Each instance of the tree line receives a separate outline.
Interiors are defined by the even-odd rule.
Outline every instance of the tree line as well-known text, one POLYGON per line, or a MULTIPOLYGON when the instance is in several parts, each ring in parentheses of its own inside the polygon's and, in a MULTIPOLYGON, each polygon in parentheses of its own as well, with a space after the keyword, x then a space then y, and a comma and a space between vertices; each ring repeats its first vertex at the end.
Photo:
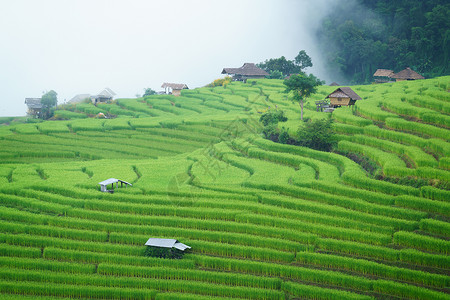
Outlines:
POLYGON ((450 74, 450 4, 448 0, 356 0, 354 1, 341 1, 325 19, 317 33, 330 73, 343 75, 351 83, 368 83, 372 81, 372 75, 378 68, 391 69, 397 72, 409 66, 427 78, 446 75, 450 74))

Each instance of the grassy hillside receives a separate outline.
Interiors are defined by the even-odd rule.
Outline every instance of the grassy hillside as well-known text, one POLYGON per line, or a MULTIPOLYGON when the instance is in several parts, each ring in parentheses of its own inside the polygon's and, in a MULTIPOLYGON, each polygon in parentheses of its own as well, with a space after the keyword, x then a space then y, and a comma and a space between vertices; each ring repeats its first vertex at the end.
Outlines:
MULTIPOLYGON (((270 109, 282 109, 289 119, 283 126, 294 136, 300 123, 300 108, 283 93, 282 80, 257 80, 220 87, 184 90, 181 97, 156 96, 134 99, 119 99, 112 104, 67 106, 57 111, 56 116, 65 120, 36 123, 14 123, 0 127, 0 266, 0 291, 5 299, 33 298, 154 299, 299 299, 448 299, 450 235, 449 146, 450 76, 428 80, 352 87, 363 99, 353 108, 339 108, 332 113, 339 142, 335 154, 295 146, 278 144, 261 138, 259 116, 270 109), (182 260, 175 260, 144 257, 145 243, 149 237, 174 238, 192 247, 182 260), (112 176, 132 183, 133 187, 118 189, 114 194, 100 193, 98 183, 112 176), (93 119, 100 112, 118 117, 109 119, 93 119)), ((305 104, 307 118, 325 118, 328 114, 315 111, 314 100, 322 99, 335 88, 324 86, 305 104)))

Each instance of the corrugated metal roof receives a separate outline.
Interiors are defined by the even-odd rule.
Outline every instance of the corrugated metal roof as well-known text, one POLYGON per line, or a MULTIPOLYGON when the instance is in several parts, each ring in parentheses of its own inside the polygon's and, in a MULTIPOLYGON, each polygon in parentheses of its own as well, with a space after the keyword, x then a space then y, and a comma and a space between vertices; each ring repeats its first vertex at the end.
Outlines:
POLYGON ((159 247, 166 248, 175 248, 180 250, 183 251, 187 249, 191 249, 192 248, 188 246, 182 243, 181 243, 174 239, 151 238, 150 238, 149 238, 147 242, 144 244, 147 246, 159 247))
POLYGON ((129 185, 132 186, 132 184, 122 180, 114 178, 110 178, 108 179, 98 183, 100 185, 107 185, 119 182, 121 182, 129 185))

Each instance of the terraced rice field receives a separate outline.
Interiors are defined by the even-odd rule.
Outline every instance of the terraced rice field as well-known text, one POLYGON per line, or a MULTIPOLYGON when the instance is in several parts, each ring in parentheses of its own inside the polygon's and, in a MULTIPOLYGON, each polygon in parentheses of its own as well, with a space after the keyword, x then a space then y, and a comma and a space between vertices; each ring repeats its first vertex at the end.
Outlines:
MULTIPOLYGON (((296 146, 277 144, 260 137, 259 115, 269 109, 283 109, 290 121, 282 124, 294 134, 300 123, 299 106, 287 98, 281 80, 257 80, 220 87, 184 90, 181 97, 163 96, 119 100, 96 107, 86 104, 57 112, 69 120, 0 126, 0 292, 3 299, 50 299, 73 298, 106 299, 423 299, 449 299, 450 243, 449 140, 450 76, 436 79, 352 87, 363 99, 353 108, 338 108, 332 115, 338 135, 338 153, 327 153, 296 146), (149 237, 175 238, 193 248, 180 260, 144 257, 145 243, 149 237), (98 183, 111 177, 119 178, 132 183, 134 187, 118 189, 114 194, 100 193, 98 183), (359 153, 378 167, 370 172, 342 154, 359 153), (104 120, 87 118, 99 112, 115 114, 117 118, 104 120)), ((335 88, 325 86, 305 104, 305 118, 325 118, 326 114, 315 111, 314 100, 322 99, 335 88)))

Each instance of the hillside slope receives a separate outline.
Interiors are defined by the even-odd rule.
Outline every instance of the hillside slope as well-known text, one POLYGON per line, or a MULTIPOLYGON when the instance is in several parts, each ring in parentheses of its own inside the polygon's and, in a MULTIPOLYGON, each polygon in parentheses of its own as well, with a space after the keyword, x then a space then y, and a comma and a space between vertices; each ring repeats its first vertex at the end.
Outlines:
MULTIPOLYGON (((261 113, 275 109, 284 110, 290 121, 280 124, 295 134, 300 121, 299 106, 287 98, 281 80, 257 80, 220 87, 184 90, 182 97, 156 96, 134 99, 119 99, 112 104, 99 105, 81 104, 57 111, 55 115, 69 120, 0 126, 0 228, 0 290, 5 299, 44 297, 142 299, 299 299, 447 299, 449 282, 449 151, 450 76, 430 80, 352 87, 363 99, 353 108, 338 108, 332 115, 339 141, 337 153, 322 152, 296 146, 277 144, 260 137, 261 126, 258 120, 261 113), (144 257, 145 243, 149 237, 175 238, 193 248, 180 260, 144 257), (117 189, 113 194, 100 192, 98 182, 112 177, 131 182, 133 187, 117 189), (376 168, 368 171, 349 157, 364 157, 376 168), (109 119, 87 118, 100 112, 118 117, 109 119)), ((326 114, 315 111, 314 100, 322 99, 335 88, 324 86, 305 105, 307 118, 325 118, 326 114)))

